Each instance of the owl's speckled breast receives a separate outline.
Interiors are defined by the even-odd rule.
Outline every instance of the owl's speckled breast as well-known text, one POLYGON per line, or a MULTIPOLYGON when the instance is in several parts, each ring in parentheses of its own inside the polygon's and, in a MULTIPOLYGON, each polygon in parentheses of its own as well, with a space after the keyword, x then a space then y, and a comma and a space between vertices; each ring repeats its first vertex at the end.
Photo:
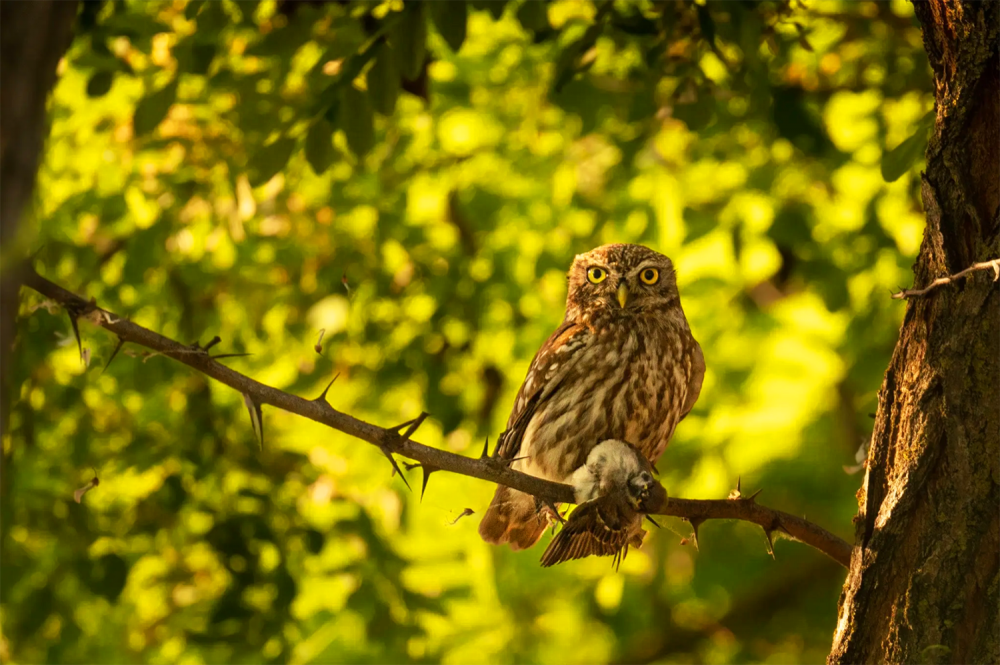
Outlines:
POLYGON ((632 443, 654 464, 663 451, 678 420, 687 393, 690 349, 694 343, 686 323, 651 317, 644 319, 620 320, 594 330, 563 380, 562 386, 534 415, 523 439, 520 454, 526 458, 515 463, 515 467, 530 474, 565 482, 573 471, 584 464, 591 449, 605 439, 619 439, 632 443))

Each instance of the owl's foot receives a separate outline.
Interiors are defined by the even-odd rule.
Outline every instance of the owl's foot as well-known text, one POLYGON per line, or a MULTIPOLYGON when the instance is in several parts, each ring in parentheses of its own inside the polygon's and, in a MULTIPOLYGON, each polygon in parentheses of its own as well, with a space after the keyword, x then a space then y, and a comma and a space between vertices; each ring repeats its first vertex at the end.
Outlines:
POLYGON ((563 524, 565 524, 566 520, 559 511, 557 506, 552 501, 545 499, 543 501, 543 505, 539 510, 547 516, 550 522, 554 524, 556 522, 563 524))

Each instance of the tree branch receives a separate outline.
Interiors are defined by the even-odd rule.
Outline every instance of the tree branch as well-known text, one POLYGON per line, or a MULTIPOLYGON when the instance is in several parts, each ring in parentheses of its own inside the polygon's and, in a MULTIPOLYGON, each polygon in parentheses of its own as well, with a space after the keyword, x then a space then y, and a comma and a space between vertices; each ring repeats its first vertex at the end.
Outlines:
POLYGON ((914 297, 922 296, 926 294, 939 286, 951 283, 975 271, 990 269, 994 270, 994 283, 1000 279, 1000 258, 990 260, 973 264, 973 265, 955 274, 935 279, 928 285, 921 289, 912 289, 902 290, 891 295, 893 299, 906 299, 914 297))
MULTIPOLYGON (((511 469, 505 461, 489 456, 485 448, 482 457, 470 458, 420 444, 410 438, 414 425, 401 433, 404 426, 386 429, 360 420, 333 408, 325 399, 327 390, 315 399, 304 399, 258 382, 221 364, 199 345, 186 346, 107 311, 54 283, 29 268, 23 284, 64 307, 73 319, 84 317, 117 335, 120 341, 135 343, 182 363, 242 393, 248 401, 257 405, 268 404, 310 419, 379 447, 391 459, 393 453, 417 461, 423 466, 425 472, 443 470, 508 486, 553 503, 575 503, 572 486, 528 475, 511 469)), ((737 490, 730 499, 712 500, 670 499, 662 514, 686 519, 694 526, 696 537, 698 525, 709 519, 733 519, 751 522, 763 527, 770 546, 772 533, 780 533, 818 549, 845 567, 850 565, 851 547, 847 542, 805 519, 756 504, 754 497, 742 497, 737 490)))

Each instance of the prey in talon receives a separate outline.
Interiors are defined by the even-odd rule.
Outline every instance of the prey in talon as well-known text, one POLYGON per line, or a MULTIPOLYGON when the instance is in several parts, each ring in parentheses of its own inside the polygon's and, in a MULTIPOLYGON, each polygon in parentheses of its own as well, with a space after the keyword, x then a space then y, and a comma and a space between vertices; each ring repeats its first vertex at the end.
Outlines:
POLYGON ((627 554, 629 547, 640 547, 646 534, 641 525, 645 514, 659 512, 667 503, 667 492, 654 477, 653 467, 643 454, 633 445, 620 440, 608 440, 600 443, 590 452, 586 463, 572 474, 571 481, 578 506, 543 554, 540 565, 547 567, 565 561, 592 556, 613 556, 616 568, 627 554))

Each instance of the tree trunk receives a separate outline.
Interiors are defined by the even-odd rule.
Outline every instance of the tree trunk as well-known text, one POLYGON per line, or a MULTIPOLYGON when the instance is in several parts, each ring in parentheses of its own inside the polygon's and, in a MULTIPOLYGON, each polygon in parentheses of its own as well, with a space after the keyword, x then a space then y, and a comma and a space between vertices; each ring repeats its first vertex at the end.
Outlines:
MULTIPOLYGON (((879 407, 856 522, 856 544, 844 589, 829 663, 1000 663, 1000 389, 1000 291, 990 271, 979 271, 909 302, 898 342, 879 394, 879 407)), ((914 270, 916 287, 1000 255, 1000 77, 998 46, 1000 3, 965 0, 914 2, 936 81, 936 119, 921 190, 927 218, 925 235, 914 270)))
POLYGON ((8 390, 11 345, 19 301, 20 272, 18 264, 24 250, 16 244, 16 233, 22 213, 34 188, 38 163, 47 124, 46 99, 55 81, 57 65, 70 43, 78 5, 75 1, 38 0, 30 2, 0 2, 0 155, 0 246, 3 252, 3 269, 0 273, 0 437, 6 432, 10 401, 8 390))

